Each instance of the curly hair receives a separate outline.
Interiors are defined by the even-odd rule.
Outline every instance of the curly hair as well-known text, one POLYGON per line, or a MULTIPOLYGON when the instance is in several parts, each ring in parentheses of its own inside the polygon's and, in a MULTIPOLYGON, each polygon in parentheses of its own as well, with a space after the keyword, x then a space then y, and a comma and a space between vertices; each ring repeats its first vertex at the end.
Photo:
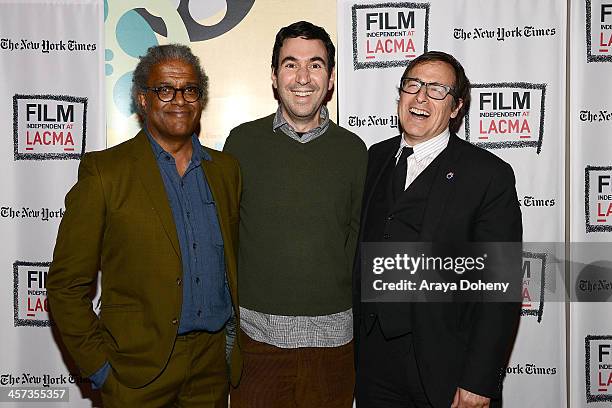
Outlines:
POLYGON ((138 97, 147 87, 147 82, 154 66, 160 63, 173 60, 179 60, 191 65, 194 69, 198 78, 198 82, 199 86, 202 91, 201 102, 202 109, 204 108, 208 99, 208 78, 201 65, 198 57, 193 54, 188 46, 177 44, 169 44, 150 47, 145 55, 141 56, 133 74, 131 92, 131 104, 132 112, 136 112, 142 124, 144 117, 144 112, 139 102, 138 97))

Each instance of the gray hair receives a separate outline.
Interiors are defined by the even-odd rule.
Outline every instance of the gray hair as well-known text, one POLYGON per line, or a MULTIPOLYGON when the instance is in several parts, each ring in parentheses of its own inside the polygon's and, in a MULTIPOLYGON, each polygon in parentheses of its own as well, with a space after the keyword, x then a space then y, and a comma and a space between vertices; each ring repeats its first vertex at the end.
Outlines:
POLYGON ((196 72, 199 86, 202 91, 201 104, 203 110, 208 100, 208 78, 201 65, 198 57, 193 54, 188 46, 177 44, 168 44, 150 47, 145 55, 141 57, 133 73, 131 93, 132 101, 132 111, 138 114, 141 123, 144 119, 144 112, 139 102, 138 97, 146 88, 148 79, 154 66, 160 63, 173 60, 180 60, 192 66, 196 72))

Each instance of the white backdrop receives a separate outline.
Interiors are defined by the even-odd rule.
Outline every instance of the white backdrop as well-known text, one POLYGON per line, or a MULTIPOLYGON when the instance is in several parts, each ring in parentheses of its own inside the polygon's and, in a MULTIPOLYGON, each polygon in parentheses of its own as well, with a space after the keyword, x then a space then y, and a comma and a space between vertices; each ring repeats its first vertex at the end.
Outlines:
MULTIPOLYGON (((524 223, 524 240, 546 243, 526 253, 525 264, 531 273, 525 280, 524 314, 505 383, 505 407, 608 407, 612 398, 612 331, 610 298, 612 255, 609 245, 612 228, 612 143, 609 139, 612 121, 610 66, 612 59, 612 2, 608 0, 499 0, 361 1, 338 0, 338 73, 337 92, 340 124, 360 135, 368 145, 398 134, 396 113, 397 85, 405 62, 426 50, 438 49, 452 53, 462 62, 474 86, 471 114, 459 135, 492 151, 514 166, 524 223), (562 290, 563 245, 566 233, 571 239, 572 300, 599 300, 591 303, 571 302, 567 316, 564 303, 542 301, 539 295, 543 279, 546 288, 562 290), (566 209, 565 175, 570 187, 566 209), (381 32, 400 34, 392 37, 376 37, 381 32), (566 374, 569 378, 569 398, 566 388, 566 374), (569 349, 564 341, 569 332, 569 349)), ((0 386, 8 386, 11 379, 41 385, 52 378, 76 382, 81 380, 68 374, 77 372, 58 347, 45 308, 45 277, 63 207, 63 197, 75 180, 79 155, 85 151, 105 148, 103 89, 104 85, 103 2, 99 0, 0 0, 0 110, 5 138, 0 148, 0 232, 2 239, 0 257, 5 273, 1 275, 0 319, 0 386)), ((70 385, 71 406, 91 406, 89 386, 70 385)))
POLYGON ((570 119, 571 204, 572 276, 577 282, 574 293, 575 299, 588 302, 571 302, 571 405, 595 407, 609 407, 612 400, 612 358, 609 351, 612 347, 612 308, 610 304, 612 253, 610 246, 612 226, 612 200, 610 182, 612 174, 612 142, 610 138, 612 127, 612 86, 609 81, 612 61, 612 1, 586 0, 571 3, 571 21, 572 33, 570 47, 571 74, 570 81, 570 119))
MULTIPOLYGON (((103 86, 103 3, 95 0, 57 1, 12 1, 0 0, 0 121, 3 135, 0 147, 0 234, 3 243, 0 249, 0 265, 4 272, 0 276, 0 286, 3 290, 0 301, 0 386, 68 386, 71 405, 78 406, 83 397, 76 383, 82 382, 77 370, 70 370, 65 366, 71 364, 58 349, 47 311, 45 280, 59 223, 64 210, 63 200, 67 190, 75 183, 78 160, 84 151, 105 148, 103 86)), ((89 385, 80 387, 88 393, 89 385)), ((10 403, 2 406, 24 406, 10 403)))
POLYGON ((523 0, 494 1, 456 0, 439 0, 427 2, 393 2, 338 0, 338 99, 340 124, 359 135, 369 145, 399 134, 397 126, 397 85, 407 62, 427 50, 439 50, 451 53, 462 63, 473 85, 471 110, 459 135, 493 152, 512 165, 517 179, 517 188, 523 216, 524 240, 549 244, 528 246, 523 265, 530 270, 524 280, 523 317, 505 381, 504 402, 507 407, 562 407, 566 405, 565 334, 565 306, 563 302, 547 302, 539 296, 544 277, 546 288, 558 288, 562 283, 558 260, 563 259, 564 223, 565 116, 566 2, 556 0, 539 1, 523 0))

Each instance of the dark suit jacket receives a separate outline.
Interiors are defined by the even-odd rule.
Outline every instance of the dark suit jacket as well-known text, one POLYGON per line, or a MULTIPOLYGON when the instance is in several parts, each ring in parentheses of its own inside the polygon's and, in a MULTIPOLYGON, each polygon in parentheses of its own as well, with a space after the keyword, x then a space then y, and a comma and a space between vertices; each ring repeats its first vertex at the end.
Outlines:
MULTIPOLYGON (((47 280, 47 289, 52 315, 67 348, 85 376, 93 374, 108 360, 118 380, 128 387, 140 387, 150 382, 161 372, 169 358, 178 329, 182 302, 182 271, 181 254, 174 221, 158 166, 146 135, 141 131, 136 137, 113 148, 84 155, 79 167, 78 181, 66 196, 66 212, 60 225, 52 263, 47 280), (100 317, 93 312, 89 294, 99 269, 101 273, 102 300, 100 317)), ((236 255, 241 181, 237 160, 223 153, 207 149, 213 160, 202 160, 203 170, 215 201, 224 243, 226 272, 234 309, 238 314, 237 295, 236 255)), ((242 364, 237 341, 232 354, 232 382, 237 384, 242 364)))
MULTIPOLYGON (((379 311, 388 323, 401 325, 402 319, 410 319, 417 361, 427 395, 436 407, 449 407, 457 386, 478 394, 494 398, 501 399, 501 374, 512 346, 520 313, 520 303, 507 303, 396 303, 383 305, 379 311)), ((520 242, 522 238, 522 224, 513 171, 509 165, 491 153, 451 135, 447 148, 439 156, 438 167, 428 196, 418 242, 520 242)), ((370 148, 363 203, 360 241, 363 241, 364 231, 371 227, 367 216, 373 193, 379 183, 389 183, 380 176, 393 158, 400 144, 400 135, 374 145, 370 148)), ((366 306, 360 304, 360 268, 358 259, 355 264, 354 289, 355 334, 358 343, 361 310, 366 306)), ((401 222, 404 209, 401 199, 389 207, 396 221, 401 222)), ((403 237, 391 236, 390 241, 401 241, 403 237)), ((520 281, 520 269, 517 269, 517 281, 520 281)))

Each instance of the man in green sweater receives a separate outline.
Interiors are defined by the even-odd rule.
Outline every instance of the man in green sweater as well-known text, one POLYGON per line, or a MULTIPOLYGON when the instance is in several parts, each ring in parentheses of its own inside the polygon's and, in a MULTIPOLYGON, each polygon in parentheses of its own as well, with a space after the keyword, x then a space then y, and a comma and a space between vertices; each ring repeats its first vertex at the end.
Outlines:
POLYGON ((239 339, 244 358, 244 370, 240 384, 231 394, 231 408, 273 408, 304 407, 351 408, 353 399, 354 373, 352 336, 351 273, 358 233, 361 201, 367 158, 366 146, 356 135, 331 122, 325 104, 334 87, 335 47, 325 30, 308 22, 300 21, 283 28, 277 34, 272 56, 272 83, 280 106, 275 114, 239 126, 231 131, 223 150, 239 159, 243 178, 239 233, 239 290, 242 329, 239 339))

